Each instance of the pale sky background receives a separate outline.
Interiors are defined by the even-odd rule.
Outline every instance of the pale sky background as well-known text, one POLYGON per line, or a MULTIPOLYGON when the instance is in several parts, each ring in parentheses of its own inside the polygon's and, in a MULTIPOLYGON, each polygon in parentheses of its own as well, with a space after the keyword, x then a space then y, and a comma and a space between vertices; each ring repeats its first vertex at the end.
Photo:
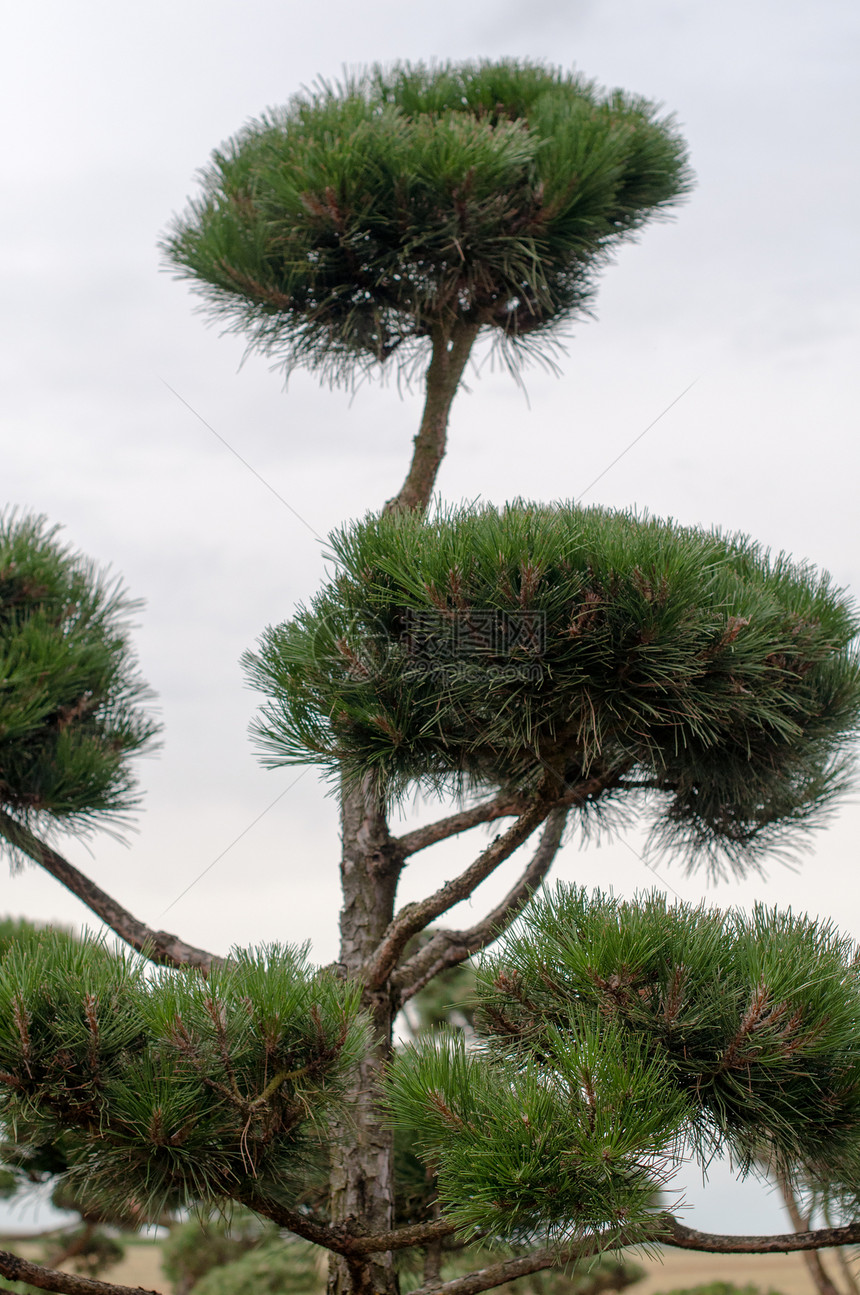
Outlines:
MULTIPOLYGON (((699 185, 674 222, 648 227, 603 276, 594 321, 577 327, 559 379, 534 369, 527 377, 528 402, 504 373, 473 369, 456 405, 439 488, 444 499, 575 498, 693 380, 696 386, 588 493, 588 501, 742 531, 829 569, 839 584, 860 589, 857 529, 858 177, 856 168, 860 10, 848 0, 470 0, 436 0, 427 8, 384 0, 295 5, 263 0, 155 0, 134 7, 101 0, 33 0, 6 14, 1 80, 4 111, 2 235, 3 329, 2 500, 64 524, 67 541, 122 574, 131 593, 147 601, 136 638, 143 673, 157 692, 165 729, 163 751, 140 764, 144 808, 125 846, 104 834, 64 844, 70 858, 143 920, 221 953, 235 943, 312 940, 314 957, 326 962, 337 952, 337 813, 312 772, 261 770, 245 734, 256 700, 244 686, 237 660, 265 628, 312 594, 324 574, 320 536, 393 495, 405 472, 420 399, 373 383, 349 397, 297 372, 288 386, 258 358, 241 364, 242 342, 202 326, 187 287, 158 272, 157 236, 194 187, 194 173, 221 140, 316 77, 379 59, 542 58, 660 101, 676 113, 689 142, 699 185), (173 387, 301 515, 301 522, 165 386, 173 387)), ((748 906, 758 899, 826 916, 860 938, 860 898, 855 883, 860 806, 848 802, 793 873, 776 862, 766 876, 714 888, 667 859, 642 860, 638 833, 598 849, 567 845, 554 876, 627 894, 658 884, 687 899, 748 906)), ((782 1214, 759 1187, 729 1188, 720 1169, 700 1205, 692 1174, 690 1222, 705 1229, 783 1230, 782 1214)), ((0 881, 0 911, 83 925, 87 910, 36 869, 0 881)), ((482 846, 474 833, 441 857, 418 855, 402 884, 404 901, 430 891, 482 846)), ((472 921, 499 893, 516 864, 472 901, 472 921)))

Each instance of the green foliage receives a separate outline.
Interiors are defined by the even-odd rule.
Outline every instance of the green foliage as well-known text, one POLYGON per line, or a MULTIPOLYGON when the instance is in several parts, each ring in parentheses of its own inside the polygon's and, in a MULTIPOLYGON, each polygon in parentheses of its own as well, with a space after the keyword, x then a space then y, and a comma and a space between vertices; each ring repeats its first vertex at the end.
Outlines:
MULTIPOLYGON (((123 1203, 103 1195, 96 1201, 88 1190, 87 1176, 70 1176, 75 1156, 75 1148, 65 1133, 54 1130, 50 1135, 25 1123, 18 1125, 21 1140, 10 1140, 10 1129, 4 1129, 5 1139, 0 1146, 0 1157, 7 1168, 0 1170, 0 1195, 13 1196, 21 1189, 33 1184, 51 1184, 51 1203, 55 1209, 79 1214, 83 1222, 91 1229, 97 1225, 136 1229, 146 1220, 137 1200, 123 1203)), ((45 936, 45 930, 23 920, 1 918, 0 923, 0 962, 14 949, 20 956, 26 958, 45 936)), ((78 941, 72 932, 54 927, 64 941, 78 941)), ((102 1234, 98 1233, 89 1252, 95 1254, 102 1234)))
POLYGON ((187 1295, 212 1268, 221 1268, 233 1263, 249 1251, 275 1239, 278 1233, 274 1225, 264 1223, 249 1211, 233 1210, 226 1214, 194 1214, 184 1223, 172 1229, 162 1248, 162 1269, 173 1285, 175 1295, 187 1295))
POLYGON ((657 838, 720 867, 722 857, 738 868, 806 830, 845 783, 847 741, 860 713, 860 675, 850 643, 858 628, 851 607, 823 574, 765 553, 748 540, 592 507, 517 505, 461 508, 427 519, 411 514, 388 515, 351 525, 332 537, 335 577, 292 621, 266 631, 259 653, 244 659, 251 681, 268 698, 256 727, 267 763, 313 762, 355 781, 371 771, 388 794, 402 797, 412 785, 535 788, 547 774, 562 788, 599 777, 607 793, 581 806, 581 815, 631 803, 631 783, 653 786, 657 838))
POLYGON ((211 1269, 194 1288, 196 1295, 282 1295, 286 1291, 292 1295, 323 1295, 325 1288, 325 1277, 320 1265, 320 1253, 315 1247, 299 1241, 268 1243, 252 1250, 241 1258, 222 1267, 211 1269))
POLYGON ((571 1228, 598 1231, 625 1221, 632 1225, 652 1219, 654 1194, 660 1175, 658 1156, 669 1156, 687 1107, 658 1060, 649 1060, 617 1031, 592 1028, 583 1020, 574 1034, 547 1039, 540 1060, 510 1063, 486 1052, 468 1052, 461 1034, 446 1034, 426 1043, 410 1046, 391 1068, 391 1104, 396 1120, 417 1131, 416 1150, 437 1169, 439 1196, 446 1214, 469 1230, 506 1238, 526 1235, 566 1237, 571 1228))
POLYGON ((853 942, 838 934, 831 924, 757 906, 751 914, 683 904, 670 905, 660 893, 631 902, 559 886, 553 895, 534 901, 527 920, 503 938, 499 951, 486 960, 479 975, 483 1011, 495 1048, 519 1057, 544 1048, 543 1036, 576 1029, 577 1012, 620 1030, 670 1068, 674 1083, 691 1101, 688 1130, 705 1161, 727 1143, 739 1165, 748 1166, 763 1144, 788 1168, 837 1153, 845 1138, 860 1132, 860 1056, 857 1033, 860 1016, 860 980, 853 942))
POLYGON ((659 894, 631 903, 561 887, 536 903, 479 971, 478 1051, 470 1052, 451 1034, 410 1047, 391 1068, 389 1101, 396 1122, 412 1129, 418 1153, 438 1170, 439 1192, 447 1213, 465 1225, 500 1237, 652 1222, 658 1206, 648 1193, 673 1172, 682 1134, 704 1163, 725 1146, 746 1170, 764 1145, 790 1175, 804 1166, 836 1163, 844 1148, 856 1146, 860 1132, 860 976, 853 946, 827 924, 759 908, 751 916, 680 904, 670 908, 659 894))
MULTIPOLYGON (((691 181, 682 140, 653 105, 535 63, 504 62, 374 69, 300 97, 249 126, 214 155, 202 191, 164 243, 171 265, 193 283, 212 312, 288 369, 302 363, 339 382, 393 360, 407 373, 431 352, 422 452, 394 513, 347 527, 332 539, 335 574, 309 607, 270 631, 245 667, 267 700, 256 729, 269 764, 317 762, 349 790, 365 780, 389 803, 419 788, 463 794, 490 789, 551 805, 569 793, 585 826, 650 798, 655 839, 739 871, 814 824, 846 781, 860 710, 855 613, 826 577, 740 539, 607 510, 520 503, 420 516, 451 401, 471 344, 481 330, 497 339, 511 368, 530 354, 544 359, 560 325, 584 313, 611 252, 684 195, 691 181)), ((469 1029, 440 1028, 453 1000, 418 1000, 418 1023, 432 1028, 392 1061, 385 1096, 398 1136, 398 1222, 445 1214, 460 1230, 427 1258, 473 1265, 477 1243, 497 1252, 592 1234, 659 1240, 659 1190, 689 1146, 704 1161, 726 1146, 744 1170, 762 1159, 856 1213, 860 1160, 860 989, 856 951, 827 925, 759 908, 749 917, 646 898, 630 903, 564 889, 537 902, 479 971, 476 1012, 463 1001, 465 971, 450 973, 469 1029)), ((278 946, 240 951, 212 972, 155 970, 96 941, 0 922, 0 1123, 9 1136, 0 1191, 63 1170, 59 1194, 85 1215, 84 1261, 107 1257, 92 1231, 95 1216, 138 1217, 232 1201, 262 1210, 320 1204, 333 1118, 348 1143, 345 1173, 363 1172, 363 1109, 351 1129, 343 1100, 358 1066, 385 1050, 358 1009, 372 997, 380 1034, 395 982, 355 987, 308 965, 305 951, 278 946)), ((41 820, 82 827, 135 804, 128 762, 155 735, 126 639, 130 604, 119 586, 61 547, 40 520, 0 520, 0 833, 41 820)), ((180 1230, 166 1260, 180 1290, 219 1295, 322 1289, 315 1251, 245 1219, 180 1230)), ((623 1288, 632 1274, 597 1257, 572 1275, 534 1278, 537 1295, 623 1288)))
POLYGON ((47 1142, 65 1132, 72 1182, 85 1183, 88 1200, 108 1202, 114 1211, 135 1206, 148 1212, 234 1194, 249 1183, 275 1200, 293 1200, 317 1163, 328 1112, 365 1040, 365 1029, 357 1010, 357 992, 327 973, 311 971, 303 951, 278 947, 235 952, 229 966, 204 980, 197 972, 163 972, 148 977, 141 960, 113 955, 99 943, 46 932, 27 948, 14 947, 0 966, 0 1118, 19 1141, 47 1142))
POLYGON ((175 223, 163 247, 171 264, 192 281, 212 314, 288 367, 308 364, 335 382, 396 354, 407 365, 435 330, 449 331, 456 320, 480 324, 508 343, 508 360, 529 349, 529 339, 587 307, 595 273, 618 244, 678 199, 690 186, 685 149, 672 124, 643 99, 601 91, 580 77, 533 63, 508 62, 376 67, 334 87, 324 84, 252 123, 215 153, 203 177, 203 193, 175 223))
POLYGON ((26 941, 37 937, 40 929, 37 925, 24 919, 18 919, 10 917, 1 917, 0 922, 0 960, 2 960, 10 949, 22 940, 26 941))
POLYGON ((61 545, 41 518, 0 516, 0 808, 21 820, 61 820, 64 828, 89 826, 95 818, 120 814, 136 804, 128 758, 150 746, 157 727, 141 705, 150 695, 136 671, 128 636, 128 618, 139 605, 129 600, 118 581, 98 572, 89 562, 61 545))

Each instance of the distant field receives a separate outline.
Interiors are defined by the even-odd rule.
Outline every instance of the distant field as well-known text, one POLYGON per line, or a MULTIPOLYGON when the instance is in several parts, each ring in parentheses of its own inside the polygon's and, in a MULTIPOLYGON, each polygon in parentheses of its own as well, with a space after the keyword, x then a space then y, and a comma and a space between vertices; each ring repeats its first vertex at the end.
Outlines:
MULTIPOLYGON (((753 1283, 766 1292, 772 1288, 786 1295, 814 1295, 814 1289, 800 1254, 755 1256, 712 1256, 668 1249, 662 1252, 662 1259, 637 1260, 646 1271, 646 1277, 631 1290, 631 1295, 650 1295, 680 1287, 688 1287, 716 1280, 730 1281, 738 1285, 753 1283)), ((104 1274, 106 1280, 156 1291, 161 1295, 171 1295, 170 1285, 162 1274, 160 1266, 160 1245, 156 1242, 144 1242, 128 1246, 124 1262, 104 1274)), ((9 1243, 9 1248, 23 1257, 38 1261, 38 1247, 26 1242, 9 1243)))
POLYGON ((688 1287, 713 1281, 728 1281, 740 1286, 752 1283, 766 1292, 771 1288, 787 1295, 814 1295, 814 1287, 801 1255, 797 1253, 785 1255, 737 1255, 715 1256, 665 1248, 661 1253, 660 1259, 639 1261, 646 1270, 646 1277, 630 1290, 637 1295, 655 1295, 656 1292, 688 1287))

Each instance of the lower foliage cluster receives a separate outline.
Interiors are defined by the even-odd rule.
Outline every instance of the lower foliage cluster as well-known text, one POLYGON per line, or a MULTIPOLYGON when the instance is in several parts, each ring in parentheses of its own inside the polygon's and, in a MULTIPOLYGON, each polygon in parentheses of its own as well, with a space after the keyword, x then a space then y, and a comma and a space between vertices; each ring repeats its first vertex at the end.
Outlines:
MULTIPOLYGON (((471 1032, 443 1028, 403 1048, 389 1068, 383 1101, 412 1158, 412 1187, 399 1193, 407 1222, 430 1218, 436 1199, 461 1239, 491 1245, 565 1244, 583 1235, 658 1240, 661 1207, 656 1194, 691 1150, 704 1161, 727 1147, 743 1170, 766 1162, 829 1193, 837 1212, 855 1209, 860 1119, 860 987, 853 946, 827 924, 761 907, 751 915, 668 903, 656 894, 631 902, 560 886, 540 899, 479 966, 471 1032)), ((0 967, 0 1114, 15 1141, 37 1147, 63 1138, 70 1183, 84 1184, 92 1200, 153 1215, 218 1199, 237 1201, 264 1213, 282 1205, 325 1215, 324 1170, 328 1121, 367 1036, 356 989, 309 964, 301 951, 278 948, 236 952, 228 966, 205 979, 196 972, 155 971, 94 941, 32 930, 9 942, 0 967)))

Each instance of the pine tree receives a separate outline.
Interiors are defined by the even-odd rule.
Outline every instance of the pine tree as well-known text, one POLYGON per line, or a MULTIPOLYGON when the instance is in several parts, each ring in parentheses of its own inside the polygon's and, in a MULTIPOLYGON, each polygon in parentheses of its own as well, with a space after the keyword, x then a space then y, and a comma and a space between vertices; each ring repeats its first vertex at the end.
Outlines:
MULTIPOLYGON (((552 358, 553 337, 586 308, 596 273, 617 245, 683 195, 690 183, 683 143, 651 105, 539 66, 506 64, 381 69, 305 96, 247 128, 215 155, 202 192, 164 242, 172 264, 196 284, 214 313, 283 365, 307 364, 333 382, 394 364, 425 375, 426 404, 405 486, 384 509, 332 536, 333 578, 290 622, 270 628, 244 664, 263 698, 255 735, 268 764, 313 763, 330 774, 341 796, 343 905, 339 964, 318 970, 295 945, 239 950, 220 958, 146 927, 91 883, 44 838, 53 828, 86 827, 134 807, 130 759, 155 738, 127 640, 125 598, 39 524, 11 520, 0 534, 0 596, 4 660, 0 742, 0 833, 10 850, 47 868, 132 947, 127 954, 51 931, 12 944, 0 963, 0 1118, 18 1141, 36 1147, 64 1138, 72 1182, 113 1209, 142 1201, 150 1212, 234 1202, 330 1254, 332 1295, 394 1295, 400 1271, 423 1270, 423 1295, 470 1295, 630 1244, 762 1252, 859 1240, 860 990, 855 949, 826 924, 763 908, 751 915, 559 889, 537 898, 567 829, 645 815, 656 841, 711 870, 740 872, 800 843, 845 788, 860 702, 853 608, 826 576, 739 538, 596 508, 531 504, 428 510, 455 393, 476 338, 494 338, 514 369, 527 357, 552 358), (765 1157, 790 1181, 813 1184, 846 1224, 797 1237, 729 1238, 691 1231, 662 1209, 656 1191, 671 1178, 684 1146, 705 1160, 727 1147, 743 1171, 765 1157), (445 1031, 394 1054, 395 1014, 437 976, 481 954, 471 1039, 445 1031), (395 907, 406 860, 448 837, 504 820, 508 823, 461 874, 418 902, 395 907), (435 924, 538 832, 530 859, 502 902, 465 930, 435 924), (417 790, 456 801, 452 814, 395 837, 390 811, 417 790), (418 1158, 433 1193, 397 1192, 395 1134, 418 1158), (470 1274, 440 1272, 443 1242, 494 1252, 470 1274)), ((0 1274, 50 1291, 124 1293, 0 1255, 0 1274)), ((613 1274, 594 1269, 591 1290, 612 1288, 613 1274)))

